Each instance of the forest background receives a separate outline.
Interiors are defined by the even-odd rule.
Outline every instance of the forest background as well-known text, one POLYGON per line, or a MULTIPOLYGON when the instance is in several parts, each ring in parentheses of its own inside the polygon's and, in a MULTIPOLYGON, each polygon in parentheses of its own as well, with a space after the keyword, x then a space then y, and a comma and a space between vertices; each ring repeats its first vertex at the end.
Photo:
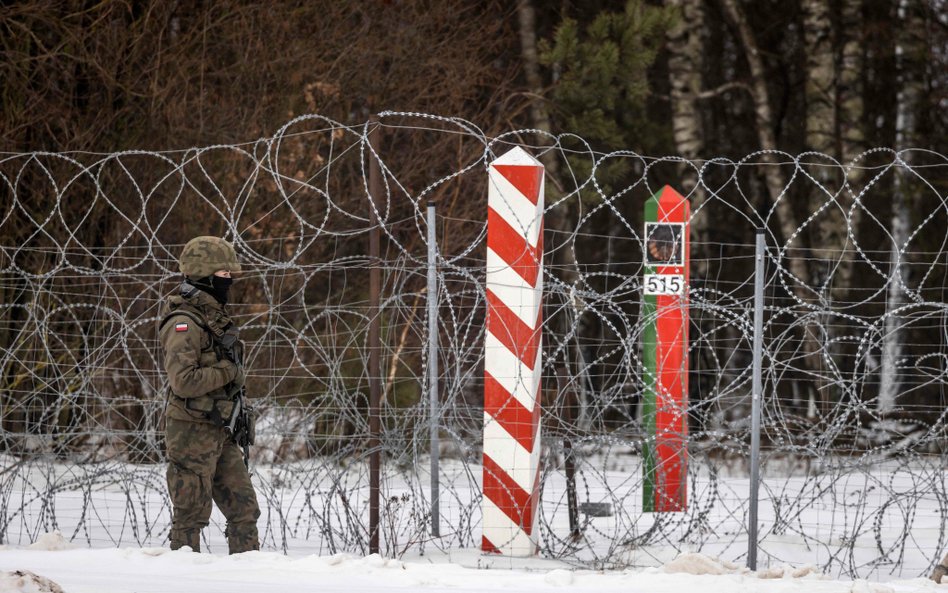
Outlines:
MULTIPOLYGON (((728 0, 604 1, 399 0, 274 2, 122 0, 84 1, 25 0, 0 6, 0 151, 7 153, 47 152, 108 153, 126 150, 163 150, 246 142, 272 134, 295 116, 315 112, 344 124, 362 125, 376 111, 397 110, 461 117, 477 124, 488 136, 524 128, 579 135, 602 153, 625 148, 649 156, 676 155, 699 166, 712 157, 739 159, 757 151, 779 150, 794 155, 814 150, 845 165, 871 147, 922 148, 948 153, 948 5, 942 0, 728 0)), ((394 130, 383 141, 387 164, 420 187, 432 172, 449 173, 478 147, 454 148, 450 137, 428 143, 394 130)), ((873 202, 873 217, 897 229, 916 227, 918 213, 931 212, 930 195, 888 178, 873 190, 892 193, 892 200, 873 202)), ((725 245, 753 245, 753 228, 705 218, 694 220, 695 246, 715 245, 715 258, 727 257, 725 245)), ((827 197, 793 187, 774 218, 772 232, 785 240, 827 197)), ((815 226, 797 239, 799 250, 840 250, 847 237, 846 221, 840 216, 815 226)), ((83 223, 81 242, 98 246, 114 244, 127 232, 120 220, 101 209, 83 223)), ((778 166, 749 176, 753 204, 764 213, 784 191, 778 166)), ((548 187, 553 196, 571 189, 571 173, 588 173, 588 163, 547 153, 548 187)), ((705 197, 693 167, 672 164, 651 172, 658 182, 672 183, 697 204, 705 197)), ((205 218, 188 214, 162 229, 162 243, 178 246, 194 235, 227 230, 206 228, 205 218)), ((49 209, 44 176, 27 168, 19 180, 18 198, 39 212, 49 209)), ((486 199, 436 197, 444 203, 441 214, 456 220, 483 221, 486 199)), ((33 236, 23 210, 1 227, 0 244, 13 247, 33 236)), ((596 173, 604 188, 620 188, 634 165, 616 160, 596 173)), ((14 364, 4 370, 4 380, 21 392, 45 391, 52 383, 33 374, 23 383, 14 364)), ((826 273, 818 260, 789 259, 796 276, 815 286, 826 273)), ((841 301, 856 299, 858 269, 834 277, 832 295, 841 301)), ((301 171, 320 165, 323 147, 299 145, 289 156, 301 171)), ((482 228, 468 225, 444 233, 443 250, 469 244, 482 228)), ((0 331, 0 346, 24 348, 13 308, 0 331)), ((917 395, 936 416, 946 405, 944 389, 932 384, 917 395)), ((608 260, 603 241, 577 241, 577 251, 586 262, 608 260)), ((575 224, 575 213, 566 205, 547 213, 551 233, 575 224)), ((929 300, 945 303, 945 263, 928 280, 929 300)), ((941 328, 927 326, 905 339, 909 347, 941 340, 941 328)), ((5 303, 27 300, 24 283, 13 279, 0 288, 5 303)), ((38 242, 35 251, 17 253, 21 269, 41 269, 45 256, 38 242)), ((945 236, 928 232, 914 239, 912 250, 938 251, 945 236)), ((219 177, 225 196, 240 192, 242 164, 235 164, 231 175, 219 177)), ((422 245, 411 226, 391 231, 408 245, 422 245)), ((583 336, 592 350, 604 329, 591 321, 583 336)), ((275 218, 256 231, 264 236, 287 236, 275 218)), ((640 201, 619 207, 632 221, 641 221, 640 201)), ((361 187, 361 170, 351 168, 341 186, 361 187)), ((864 247, 885 254, 889 242, 881 234, 864 247)), ((860 312, 880 314, 887 307, 884 294, 860 312)), ((721 270, 698 269, 694 280, 723 277, 721 270)), ((854 187, 867 179, 858 168, 846 173, 854 187)), ((349 293, 364 291, 367 278, 346 283, 349 293)), ((151 172, 131 165, 131 177, 147 180, 151 172)), ((12 201, 8 186, 2 188, 0 203, 12 201)), ((585 231, 609 235, 614 229, 591 227, 585 231)), ((325 294, 312 294, 306 301, 325 300, 325 294)), ((345 205, 345 190, 333 194, 345 205)), ((160 195, 148 207, 161 207, 160 195)), ((817 344, 805 353, 816 357, 817 344)))

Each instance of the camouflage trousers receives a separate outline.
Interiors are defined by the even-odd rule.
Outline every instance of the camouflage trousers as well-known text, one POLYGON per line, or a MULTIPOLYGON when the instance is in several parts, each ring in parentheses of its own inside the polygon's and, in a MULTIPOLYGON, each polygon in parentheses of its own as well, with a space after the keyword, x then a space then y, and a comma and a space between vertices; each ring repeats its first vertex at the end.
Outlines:
POLYGON ((168 458, 167 480, 173 511, 170 539, 171 550, 187 545, 199 553, 201 529, 209 524, 213 500, 227 520, 226 533, 230 554, 259 549, 258 533, 256 523, 260 512, 248 471, 244 464, 241 451, 222 427, 209 424, 166 418, 166 439, 168 458))
POLYGON ((940 564, 937 565, 930 576, 930 579, 937 583, 941 583, 943 578, 948 575, 948 554, 942 560, 940 564))

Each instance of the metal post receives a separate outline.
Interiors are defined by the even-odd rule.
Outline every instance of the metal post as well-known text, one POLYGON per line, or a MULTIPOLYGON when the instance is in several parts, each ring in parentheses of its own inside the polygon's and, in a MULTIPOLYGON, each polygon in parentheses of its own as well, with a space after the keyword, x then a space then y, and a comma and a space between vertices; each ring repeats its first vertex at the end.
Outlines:
POLYGON ((759 472, 762 382, 762 353, 763 331, 765 235, 763 229, 758 229, 756 237, 755 270, 754 315, 752 396, 752 421, 750 467, 750 505, 748 521, 748 556, 747 565, 750 570, 757 570, 758 497, 759 493, 759 472))
MULTIPOLYGON (((575 469, 575 453, 573 449, 571 440, 567 432, 564 436, 563 444, 564 450, 564 468, 566 480, 567 506, 571 537, 575 542, 581 538, 579 523, 578 503, 576 490, 575 469)), ((574 428, 573 408, 575 404, 575 390, 568 386, 568 370, 565 366, 557 369, 557 383, 559 395, 563 403, 564 421, 567 431, 574 428)))
MULTIPOLYGON (((379 554, 380 433, 381 367, 380 359, 381 346, 381 320, 380 303, 381 281, 380 229, 381 221, 379 217, 382 195, 381 171, 378 159, 368 150, 365 157, 369 159, 369 190, 373 205, 370 217, 369 249, 370 263, 369 280, 370 300, 368 313, 370 320, 368 340, 369 360, 368 374, 370 395, 369 408, 369 454, 370 458, 369 511, 369 554, 379 554)), ((379 147, 379 126, 377 118, 373 116, 370 121, 371 129, 368 136, 369 143, 378 153, 379 147)))
POLYGON ((436 209, 433 200, 427 203, 428 247, 428 274, 427 285, 428 307, 428 367, 430 414, 431 527, 431 536, 440 538, 439 479, 439 391, 438 379, 439 375, 438 356, 438 298, 439 294, 437 272, 436 217, 436 209))

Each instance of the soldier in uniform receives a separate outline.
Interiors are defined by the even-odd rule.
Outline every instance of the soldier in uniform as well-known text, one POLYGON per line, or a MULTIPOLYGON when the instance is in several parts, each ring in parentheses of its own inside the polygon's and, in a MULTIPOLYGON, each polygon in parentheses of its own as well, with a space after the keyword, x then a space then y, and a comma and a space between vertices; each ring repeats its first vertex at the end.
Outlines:
POLYGON ((167 480, 173 511, 170 545, 172 550, 187 546, 199 553, 201 529, 208 525, 213 501, 227 519, 226 535, 230 554, 259 549, 257 522, 260 512, 243 454, 226 424, 235 404, 234 388, 243 386, 245 375, 242 367, 221 353, 220 340, 237 329, 225 310, 232 273, 241 270, 233 245, 220 238, 201 236, 188 241, 181 254, 179 268, 185 278, 178 290, 163 303, 159 337, 170 388, 166 412, 166 440, 168 459, 167 480))

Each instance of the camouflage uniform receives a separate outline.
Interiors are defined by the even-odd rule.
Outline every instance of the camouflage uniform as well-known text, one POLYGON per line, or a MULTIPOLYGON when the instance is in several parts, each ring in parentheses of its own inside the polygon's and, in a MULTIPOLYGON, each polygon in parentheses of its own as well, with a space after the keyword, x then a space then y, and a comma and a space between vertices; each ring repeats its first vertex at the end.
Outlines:
POLYGON ((930 576, 930 579, 937 583, 941 583, 943 578, 948 574, 948 554, 942 560, 940 564, 937 565, 930 576))
MULTIPOLYGON (((200 530, 209 523, 213 500, 227 519, 226 532, 230 554, 259 549, 256 521, 260 514, 254 490, 240 450, 224 427, 212 420, 211 413, 215 406, 222 417, 227 419, 233 406, 224 388, 243 374, 234 363, 217 355, 211 333, 219 336, 233 324, 223 305, 207 292, 193 289, 168 298, 161 309, 163 323, 159 335, 171 391, 166 411, 166 442, 169 461, 167 477, 173 512, 170 542, 172 550, 188 545, 195 551, 200 551, 200 530)), ((181 270, 188 278, 204 278, 221 269, 240 271, 232 246, 220 239, 212 237, 198 237, 187 244, 181 258, 181 270)))

